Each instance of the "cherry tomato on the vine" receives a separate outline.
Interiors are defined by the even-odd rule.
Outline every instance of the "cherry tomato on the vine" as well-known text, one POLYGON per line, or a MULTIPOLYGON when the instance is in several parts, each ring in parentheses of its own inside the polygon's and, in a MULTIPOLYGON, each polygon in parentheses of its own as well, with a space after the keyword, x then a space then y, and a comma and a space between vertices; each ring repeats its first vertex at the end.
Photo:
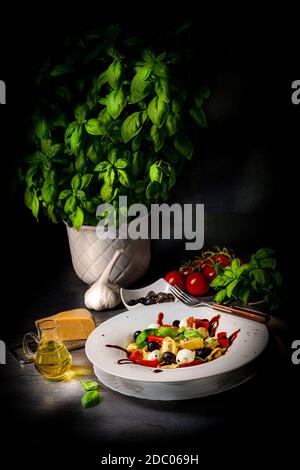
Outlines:
POLYGON ((174 286, 176 285, 177 286, 181 289, 184 290, 185 288, 185 277, 183 273, 176 271, 171 271, 173 272, 169 272, 164 278, 168 283, 174 286))
POLYGON ((217 275, 216 271, 213 265, 208 263, 205 263, 202 267, 202 271, 205 277, 210 281, 212 281, 217 275))
POLYGON ((187 276, 186 284, 186 288, 188 292, 192 295, 199 296, 205 294, 209 289, 209 284, 206 278, 202 273, 198 272, 193 272, 187 276))
POLYGON ((210 259, 215 263, 219 263, 223 268, 230 265, 231 263, 230 258, 222 254, 214 254, 210 259))

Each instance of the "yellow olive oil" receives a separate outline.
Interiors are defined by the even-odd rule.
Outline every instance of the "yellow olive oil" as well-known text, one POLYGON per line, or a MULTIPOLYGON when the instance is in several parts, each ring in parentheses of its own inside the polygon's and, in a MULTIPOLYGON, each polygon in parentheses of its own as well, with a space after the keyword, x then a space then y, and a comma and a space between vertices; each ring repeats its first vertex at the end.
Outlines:
POLYGON ((69 352, 66 347, 62 341, 44 341, 39 344, 39 346, 35 356, 35 366, 38 372, 48 379, 57 380, 63 380, 66 376, 72 364, 72 358, 69 352))

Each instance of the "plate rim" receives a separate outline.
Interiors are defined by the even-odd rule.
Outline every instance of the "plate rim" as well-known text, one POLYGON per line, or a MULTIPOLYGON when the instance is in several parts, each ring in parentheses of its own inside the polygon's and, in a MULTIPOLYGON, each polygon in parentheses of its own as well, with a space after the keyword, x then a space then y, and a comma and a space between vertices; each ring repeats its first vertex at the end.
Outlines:
MULTIPOLYGON (((191 380, 217 376, 223 373, 228 373, 242 367, 258 358, 265 349, 269 340, 269 332, 267 327, 263 324, 254 322, 250 320, 238 317, 222 312, 220 312, 220 316, 231 320, 235 319, 238 323, 238 327, 247 325, 253 327, 254 323, 257 327, 257 331, 261 330, 263 335, 259 350, 255 355, 243 360, 240 364, 231 366, 225 368, 218 366, 220 359, 224 364, 224 358, 228 363, 228 354, 208 363, 202 365, 178 369, 163 369, 163 373, 153 374, 154 368, 143 367, 135 364, 126 364, 121 366, 117 372, 113 369, 98 362, 95 358, 92 349, 94 339, 99 340, 99 350, 101 343, 101 331, 104 325, 106 327, 115 322, 122 317, 122 318, 138 314, 139 309, 127 310, 104 321, 92 332, 86 342, 85 351, 88 358, 93 365, 107 373, 129 380, 140 382, 171 383, 187 382, 191 380), (207 373, 204 376, 197 374, 197 370, 203 371, 204 367, 207 373), (216 372, 209 371, 208 368, 216 370, 216 363, 218 368, 216 372), (133 376, 133 370, 138 371, 137 376, 133 376)), ((163 305, 168 305, 167 310, 173 306, 181 309, 190 311, 191 309, 181 304, 171 302, 163 305)), ((211 316, 215 315, 217 311, 209 307, 201 307, 201 311, 210 312, 211 316)), ((147 310, 152 310, 154 306, 140 306, 139 308, 143 314, 147 310)), ((234 359, 237 356, 238 352, 234 350, 234 359)), ((198 309, 192 309, 196 311, 198 313, 198 309)), ((113 358, 113 365, 115 363, 113 358)))

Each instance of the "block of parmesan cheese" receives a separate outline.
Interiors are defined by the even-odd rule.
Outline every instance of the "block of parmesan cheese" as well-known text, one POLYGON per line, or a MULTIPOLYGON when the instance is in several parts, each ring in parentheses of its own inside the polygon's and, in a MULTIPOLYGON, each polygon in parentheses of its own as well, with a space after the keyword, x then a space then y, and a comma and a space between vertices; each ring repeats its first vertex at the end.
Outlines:
POLYGON ((88 310, 83 308, 79 308, 61 312, 51 316, 34 321, 37 327, 40 322, 47 320, 55 320, 59 327, 60 336, 63 341, 76 340, 83 340, 87 339, 90 334, 95 328, 96 326, 94 318, 88 310))

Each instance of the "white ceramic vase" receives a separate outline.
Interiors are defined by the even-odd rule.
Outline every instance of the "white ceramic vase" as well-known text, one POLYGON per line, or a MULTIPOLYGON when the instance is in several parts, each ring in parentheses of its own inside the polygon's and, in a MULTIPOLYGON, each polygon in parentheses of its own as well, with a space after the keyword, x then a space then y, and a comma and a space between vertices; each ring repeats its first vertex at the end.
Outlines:
POLYGON ((121 286, 128 286, 141 277, 147 271, 150 261, 150 239, 139 239, 135 240, 129 239, 120 239, 98 238, 96 231, 96 227, 90 226, 82 226, 79 231, 66 225, 74 270, 79 278, 88 284, 92 284, 98 279, 113 256, 117 248, 123 248, 126 252, 121 255, 111 273, 110 280, 121 286))

